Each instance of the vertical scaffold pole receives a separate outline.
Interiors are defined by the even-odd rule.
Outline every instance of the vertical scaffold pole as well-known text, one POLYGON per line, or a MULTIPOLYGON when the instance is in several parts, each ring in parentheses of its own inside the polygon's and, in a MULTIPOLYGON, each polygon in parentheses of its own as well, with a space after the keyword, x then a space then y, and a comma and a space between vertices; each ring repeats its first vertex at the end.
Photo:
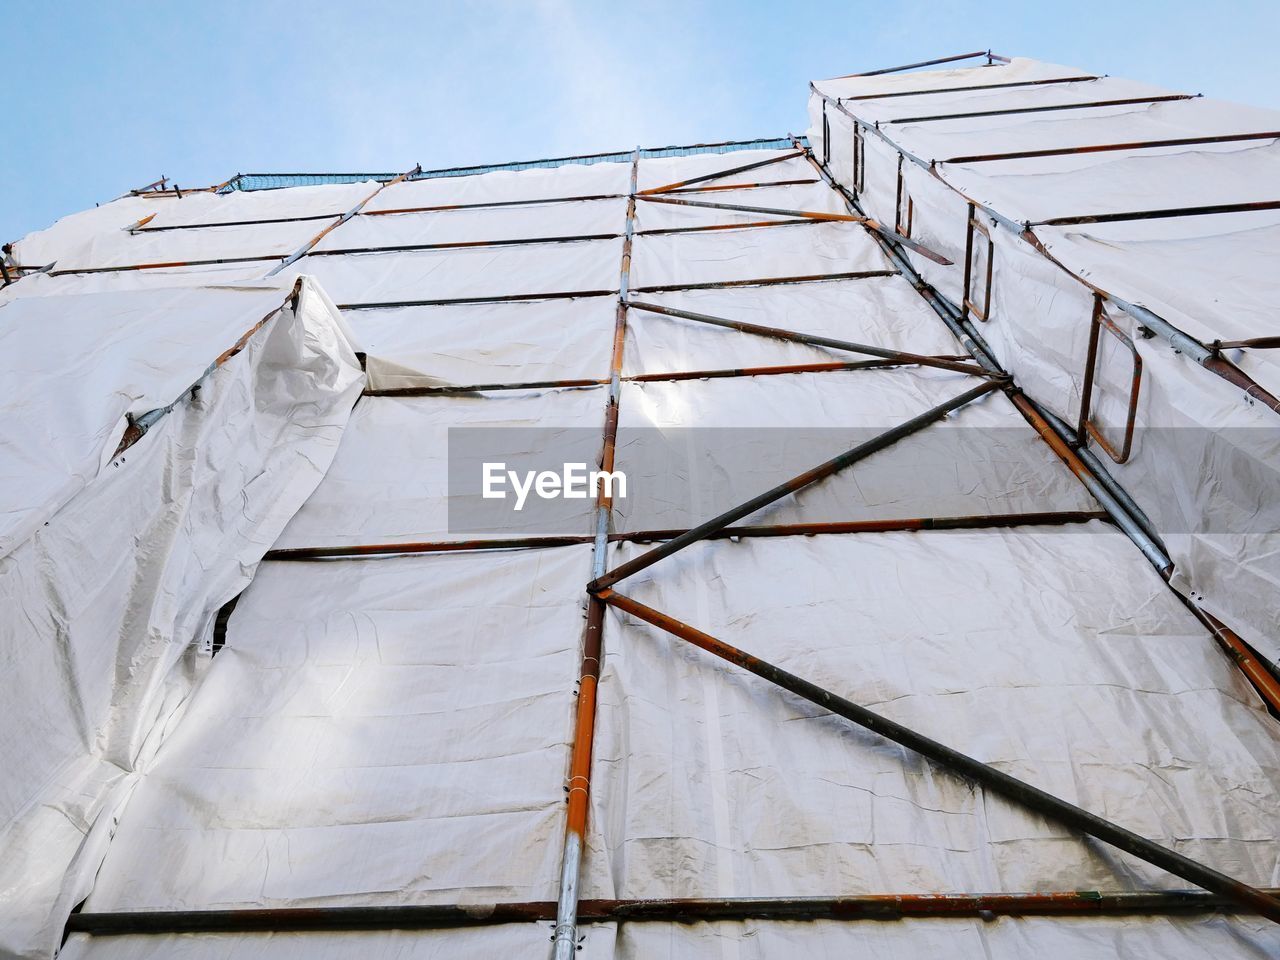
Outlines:
MULTIPOLYGON (((590 775, 598 684, 601 662, 605 603, 589 595, 569 774, 565 837, 553 944, 555 960, 570 960, 575 954, 581 868, 590 795, 590 775)), ((638 146, 633 154, 623 246, 600 469, 611 473, 614 467, 623 356, 626 336, 627 302, 636 206, 640 151, 638 146)), ((612 493, 609 484, 601 484, 597 498, 592 580, 606 571, 609 528, 612 508, 612 493)))

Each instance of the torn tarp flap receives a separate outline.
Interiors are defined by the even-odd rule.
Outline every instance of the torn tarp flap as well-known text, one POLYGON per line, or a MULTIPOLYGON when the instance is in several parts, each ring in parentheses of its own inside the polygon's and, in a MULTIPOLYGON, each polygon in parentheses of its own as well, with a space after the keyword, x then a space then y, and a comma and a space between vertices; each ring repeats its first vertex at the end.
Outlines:
POLYGON ((7 712, 0 750, 0 911, 0 953, 47 957, 57 945, 65 916, 89 889, 118 813, 155 750, 181 714, 186 696, 207 663, 195 651, 222 603, 242 590, 258 561, 327 468, 362 382, 360 370, 323 297, 305 281, 297 301, 247 339, 240 351, 201 380, 199 392, 177 404, 127 451, 98 470, 100 447, 115 443, 110 426, 133 406, 172 402, 175 385, 187 386, 288 292, 287 288, 169 290, 150 296, 131 294, 93 296, 18 300, 3 307, 32 321, 4 328, 33 336, 63 320, 84 342, 65 336, 43 350, 23 350, 26 384, 46 405, 21 407, 62 443, 38 460, 25 455, 31 438, 19 437, 17 462, 26 470, 6 497, 37 491, 19 517, 28 529, 0 563, 0 698, 7 712), (64 314, 69 301, 80 313, 64 314))

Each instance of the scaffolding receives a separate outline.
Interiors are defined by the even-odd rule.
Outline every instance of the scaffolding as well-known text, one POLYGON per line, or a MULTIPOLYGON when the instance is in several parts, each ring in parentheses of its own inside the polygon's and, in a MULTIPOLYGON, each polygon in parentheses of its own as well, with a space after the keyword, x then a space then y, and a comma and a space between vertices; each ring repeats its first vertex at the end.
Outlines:
MULTIPOLYGON (((290 298, 219 356, 208 378, 286 310, 301 314, 302 276, 348 328, 365 382, 333 464, 268 550, 253 584, 211 608, 199 683, 124 807, 83 906, 60 920, 64 956, 143 956, 174 949, 256 955, 279 947, 260 934, 327 933, 305 949, 341 950, 381 930, 442 931, 422 949, 490 955, 551 949, 555 957, 703 956, 755 935, 761 955, 830 941, 933 955, 941 937, 999 952, 1083 953, 1091 933, 1031 918, 1082 917, 1144 956, 1275 949, 1280 908, 1272 878, 1280 684, 1268 654, 1267 608, 1227 602, 1222 584, 1152 503, 1168 490, 1132 487, 1123 471, 1154 468, 1138 427, 1187 373, 1145 342, 1156 338, 1271 414, 1280 404, 1246 358, 1260 338, 1198 338, 1126 294, 1085 278, 1036 228, 1275 209, 1269 200, 1031 220, 1000 212, 966 177, 974 165, 1223 144, 1271 145, 1277 132, 1171 137, 932 158, 912 148, 918 125, 1034 123, 1065 111, 1183 109, 1198 98, 1153 90, 1086 93, 1105 78, 980 51, 814 83, 810 135, 397 174, 242 174, 205 191, 166 190, 164 178, 122 199, 113 230, 20 242, 3 310, 40 298, 187 285, 283 284, 290 298), (632 449, 641 428, 800 428, 845 418, 865 431, 819 464, 693 459, 688 486, 729 475, 765 492, 727 504, 693 493, 690 523, 659 496, 624 511, 607 490, 553 531, 474 533, 447 522, 443 438, 450 428, 529 424, 575 428, 594 417, 597 466, 646 476, 632 449), (1048 394, 1034 351, 1056 349, 1051 324, 1030 341, 1000 332, 1021 307, 1010 249, 1033 258, 1086 305, 1070 336, 1087 344, 1070 403, 1048 394), (1127 390, 1105 377, 1113 340, 1129 359, 1127 390), (918 444, 960 431, 958 461, 918 444), (236 772, 247 769, 289 783, 288 794, 236 772), (411 637, 441 645, 429 655, 402 649, 411 637), (921 74, 909 71, 977 59, 986 64, 921 74), (412 821, 432 836, 408 848, 412 821)), ((174 409, 139 416, 115 460, 174 409)))

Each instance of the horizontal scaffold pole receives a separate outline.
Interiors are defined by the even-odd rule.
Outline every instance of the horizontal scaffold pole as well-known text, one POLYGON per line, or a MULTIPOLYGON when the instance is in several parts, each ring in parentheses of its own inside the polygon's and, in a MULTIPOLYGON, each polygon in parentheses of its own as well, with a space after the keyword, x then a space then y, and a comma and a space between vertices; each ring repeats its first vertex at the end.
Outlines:
POLYGON ((431 243, 404 244, 369 247, 336 248, 311 251, 310 256, 332 256, 431 251, 569 243, 616 240, 623 235, 616 233, 592 234, 458 241, 446 241, 431 243))
MULTIPOLYGON (((739 539, 972 529, 993 529, 1020 526, 1052 526, 1110 520, 1107 513, 1099 511, 1052 511, 1045 512, 917 518, 896 518, 850 521, 833 521, 755 526, 730 526, 707 535, 706 539, 739 539)), ((593 542, 595 538, 591 533, 524 537, 283 548, 269 550, 263 559, 267 561, 321 561, 368 557, 524 549, 545 549, 593 542)), ((686 533, 688 528, 672 528, 609 533, 608 542, 651 542, 674 539, 686 533)))
POLYGON ((954 157, 939 161, 943 163, 966 164, 1015 159, 1030 159, 1105 152, 1126 151, 1138 151, 1147 149, 1280 139, 1280 131, 1194 137, 1086 145, 1056 148, 954 157))
POLYGON ((982 91, 1066 83, 1086 82, 1101 79, 1093 74, 1058 78, 1000 83, 898 91, 858 96, 834 98, 836 103, 855 102, 893 98, 982 91))
MULTIPOLYGON (((875 894, 824 897, 695 898, 617 900, 585 899, 579 902, 578 923, 780 920, 884 921, 888 920, 995 916, 1135 916, 1206 913, 1232 909, 1233 902, 1227 898, 1194 890, 1097 892, 1084 890, 1028 893, 949 893, 875 894)), ((188 933, 270 933, 296 931, 398 929, 444 929, 548 921, 554 919, 556 905, 552 900, 487 904, 318 907, 164 911, 85 912, 70 915, 66 932, 98 936, 188 933)))
POLYGON ((639 293, 669 292, 687 290, 724 289, 747 287, 785 285, 846 280, 875 279, 898 276, 899 271, 882 269, 836 273, 785 276, 728 280, 695 282, 642 286, 632 288, 632 292, 639 293))
MULTIPOLYGON (((691 380, 782 375, 805 373, 883 369, 916 364, 912 359, 879 359, 862 361, 828 362, 737 368, 729 368, 637 374, 619 377, 623 382, 670 382, 691 380)), ((395 397, 404 398, 466 395, 485 392, 556 389, 573 389, 599 386, 611 383, 609 378, 574 379, 459 385, 413 386, 378 388, 366 388, 361 395, 369 397, 395 397)), ((941 361, 963 361, 964 357, 937 355, 929 358, 941 361)))
POLYGON ((671 194, 696 193, 709 193, 721 191, 743 190, 785 186, 810 185, 821 181, 815 178, 801 178, 797 179, 706 185, 670 189, 664 193, 671 194))
POLYGON ((777 219, 779 220, 705 224, 679 227, 657 228, 636 231, 636 236, 660 236, 715 231, 726 231, 787 226, 815 226, 822 222, 812 219, 777 219))

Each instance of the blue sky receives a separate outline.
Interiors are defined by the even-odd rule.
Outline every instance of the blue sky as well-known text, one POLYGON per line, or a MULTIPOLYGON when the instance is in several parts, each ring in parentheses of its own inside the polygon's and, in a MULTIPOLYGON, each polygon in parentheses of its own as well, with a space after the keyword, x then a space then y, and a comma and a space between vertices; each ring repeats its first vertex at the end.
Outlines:
POLYGON ((66 0, 10 7, 0 32, 4 85, 0 115, 0 240, 9 240, 167 174, 181 186, 208 186, 237 172, 394 170, 523 159, 647 146, 776 135, 803 129, 807 80, 985 47, 1262 106, 1280 108, 1280 5, 1273 2, 1056 3, 918 0, 830 3, 802 2, 506 2, 374 4, 264 0, 174 3, 66 0))

